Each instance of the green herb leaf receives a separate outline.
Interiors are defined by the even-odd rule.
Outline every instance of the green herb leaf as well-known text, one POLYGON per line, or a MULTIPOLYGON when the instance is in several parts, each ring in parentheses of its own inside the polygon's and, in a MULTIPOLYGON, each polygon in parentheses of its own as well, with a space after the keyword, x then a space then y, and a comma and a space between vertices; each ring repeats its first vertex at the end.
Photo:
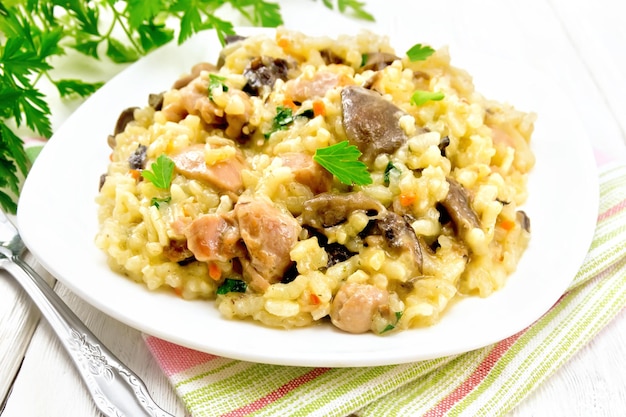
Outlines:
POLYGON ((396 171, 400 172, 398 168, 390 161, 389 161, 385 169, 383 176, 384 185, 389 187, 390 181, 390 174, 392 170, 396 170, 396 171))
MULTIPOLYGON (((130 0, 126 2, 111 0, 89 1, 85 0, 43 1, 29 0, 0 1, 0 123, 6 136, 15 134, 7 126, 22 128, 24 124, 38 136, 51 137, 50 110, 47 97, 38 86, 39 81, 52 79, 49 73, 55 64, 64 65, 62 58, 70 48, 91 59, 99 60, 106 56, 116 63, 132 62, 152 50, 171 41, 175 37, 173 28, 178 22, 179 32, 177 41, 181 43, 197 32, 215 28, 219 41, 224 44, 226 35, 234 34, 233 24, 218 17, 221 8, 230 7, 253 25, 275 27, 284 24, 279 5, 273 1, 259 0, 130 0)), ((26 158, 20 141, 16 146, 0 142, 0 164, 3 170, 0 179, 0 205, 13 214, 19 194, 10 190, 18 190, 24 175, 17 175, 20 163, 15 162, 26 158)), ((95 91, 101 84, 67 79, 53 81, 62 97, 74 96, 85 97, 95 91)), ((321 0, 328 9, 337 9, 342 13, 373 21, 373 16, 364 10, 362 1, 350 0, 321 0)))
POLYGON ((422 105, 429 101, 438 101, 442 100, 445 96, 442 92, 433 92, 420 90, 416 90, 412 95, 410 101, 412 105, 418 106, 422 105))
MULTIPOLYGON (((372 15, 364 9, 366 3, 361 1, 355 0, 337 0, 337 6, 340 12, 346 14, 351 14, 356 17, 363 20, 374 22, 375 20, 374 16, 372 15)), ((332 7, 329 7, 331 1, 322 1, 326 6, 332 9, 332 7)))
POLYGON ((366 164, 359 160, 361 153, 356 146, 350 145, 348 141, 343 141, 327 147, 317 149, 313 157, 314 160, 335 176, 338 180, 347 185, 366 185, 372 183, 372 179, 366 164))
POLYGON ((433 54, 435 50, 429 46, 418 43, 411 47, 406 53, 410 61, 414 62, 417 61, 421 61, 425 60, 433 54))
POLYGON ((171 196, 169 196, 165 198, 152 197, 151 200, 151 205, 157 207, 155 208, 159 209, 161 204, 169 203, 171 200, 171 196))
POLYGON ((209 84, 208 88, 209 94, 209 99, 213 101, 213 93, 212 93, 215 88, 221 88, 223 92, 227 92, 229 89, 227 85, 223 83, 226 79, 225 77, 219 76, 215 74, 211 73, 210 75, 209 73, 209 84))
POLYGON ((217 294, 226 294, 230 292, 237 292, 242 293, 246 291, 247 285, 245 281, 230 278, 226 278, 223 283, 219 286, 217 290, 217 294))
POLYGON ((396 320, 394 324, 389 324, 379 333, 382 334, 395 329, 397 325, 403 314, 403 311, 397 311, 396 313, 395 311, 395 316, 396 320))
POLYGON ((151 182, 157 188, 168 190, 170 187, 174 172, 175 164, 169 157, 164 154, 161 154, 156 161, 151 164, 151 170, 145 170, 141 171, 142 177, 151 182))
POLYGON ((100 88, 104 83, 100 82, 92 83, 85 82, 81 80, 75 79, 64 79, 53 82, 57 88, 61 97, 76 96, 84 97, 88 97, 100 88))

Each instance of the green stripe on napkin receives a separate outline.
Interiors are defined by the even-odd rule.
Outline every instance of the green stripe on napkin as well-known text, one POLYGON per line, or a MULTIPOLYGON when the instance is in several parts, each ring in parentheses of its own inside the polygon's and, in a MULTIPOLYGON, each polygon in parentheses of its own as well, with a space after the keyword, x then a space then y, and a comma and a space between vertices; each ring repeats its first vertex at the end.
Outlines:
POLYGON ((362 417, 402 416, 494 416, 506 414, 599 332, 626 305, 626 166, 611 165, 600 170, 600 204, 597 228, 587 257, 567 292, 550 311, 528 328, 496 344, 460 355, 401 365, 359 368, 312 368, 256 364, 201 354, 146 335, 146 342, 194 417, 237 416, 343 416, 353 413, 362 417))

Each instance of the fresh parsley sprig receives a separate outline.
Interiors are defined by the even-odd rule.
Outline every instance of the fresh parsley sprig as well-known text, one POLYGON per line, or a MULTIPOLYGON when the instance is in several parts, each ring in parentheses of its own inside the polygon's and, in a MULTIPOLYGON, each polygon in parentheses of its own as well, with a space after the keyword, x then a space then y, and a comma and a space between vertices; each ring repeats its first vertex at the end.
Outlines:
POLYGON ((166 154, 160 154, 156 161, 151 164, 151 170, 141 170, 141 176, 152 183, 155 187, 166 190, 169 190, 173 176, 175 164, 166 154))
MULTIPOLYGON (((44 80, 55 86, 61 99, 85 98, 102 86, 103 82, 55 77, 55 65, 62 65, 67 56, 74 52, 88 60, 108 60, 120 64, 132 62, 151 51, 175 39, 181 43, 196 33, 213 28, 223 45, 226 35, 234 33, 233 24, 220 18, 215 14, 223 7, 230 7, 255 26, 275 27, 283 24, 279 5, 270 1, 260 0, 75 0, 68 1, 48 0, 0 2, 0 207, 15 214, 21 183, 30 168, 20 135, 48 138, 52 135, 51 112, 46 96, 42 92, 40 81, 44 80)), ((355 0, 322 0, 326 7, 367 20, 374 20, 372 16, 364 10, 362 2, 355 0)))
POLYGON ((432 55, 436 51, 432 47, 419 43, 414 45, 406 52, 407 56, 411 62, 420 61, 425 60, 432 55))
POLYGON ((341 182, 347 185, 367 185, 373 182, 366 164, 359 160, 361 153, 356 146, 350 145, 348 141, 343 141, 327 147, 317 149, 313 157, 314 160, 336 177, 341 182))

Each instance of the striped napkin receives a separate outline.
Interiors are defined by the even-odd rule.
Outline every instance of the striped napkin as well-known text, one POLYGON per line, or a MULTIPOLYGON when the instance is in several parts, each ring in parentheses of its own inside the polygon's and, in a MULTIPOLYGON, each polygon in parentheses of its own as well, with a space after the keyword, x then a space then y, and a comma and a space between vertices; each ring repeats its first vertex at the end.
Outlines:
POLYGON ((460 355, 401 365, 357 368, 320 368, 267 365, 228 359, 187 349, 150 336, 145 337, 147 345, 194 417, 237 416, 344 416, 352 414, 360 417, 399 416, 494 416, 506 414, 590 340, 626 306, 626 165, 608 164, 600 169, 600 206, 595 236, 585 261, 568 290, 546 314, 526 329, 498 343, 460 355))

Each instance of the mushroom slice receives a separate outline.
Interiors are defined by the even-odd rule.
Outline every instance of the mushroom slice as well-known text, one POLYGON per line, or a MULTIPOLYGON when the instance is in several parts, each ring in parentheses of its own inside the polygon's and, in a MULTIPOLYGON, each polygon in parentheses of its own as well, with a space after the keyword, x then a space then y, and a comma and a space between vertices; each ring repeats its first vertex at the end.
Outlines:
POLYGON ((359 86, 348 86, 341 91, 341 98, 343 114, 343 126, 347 137, 350 143, 358 147, 362 154, 362 160, 367 163, 372 162, 379 154, 384 153, 392 154, 409 139, 400 125, 399 120, 405 113, 392 103, 386 100, 378 93, 359 86))
POLYGON ((455 180, 451 178, 446 178, 449 185, 449 190, 445 199, 441 202, 441 206, 445 209, 455 227, 457 233, 462 237, 468 232, 474 228, 480 227, 480 222, 478 216, 471 206, 469 196, 467 190, 455 180))
POLYGON ((402 59, 401 58, 392 53, 382 52, 373 52, 365 54, 365 61, 361 69, 363 71, 370 70, 377 71, 381 70, 390 65, 396 60, 402 59))
POLYGON ((355 192, 347 194, 322 193, 309 200, 304 203, 301 219, 303 225, 307 225, 319 230, 339 224, 345 221, 351 213, 358 210, 362 210, 367 213, 372 212, 377 215, 385 210, 384 206, 379 202, 361 192, 355 192))
POLYGON ((413 228, 405 218, 393 212, 388 211, 376 221, 376 226, 383 236, 386 246, 392 250, 408 250, 411 254, 421 273, 423 270, 423 251, 418 238, 413 228))

